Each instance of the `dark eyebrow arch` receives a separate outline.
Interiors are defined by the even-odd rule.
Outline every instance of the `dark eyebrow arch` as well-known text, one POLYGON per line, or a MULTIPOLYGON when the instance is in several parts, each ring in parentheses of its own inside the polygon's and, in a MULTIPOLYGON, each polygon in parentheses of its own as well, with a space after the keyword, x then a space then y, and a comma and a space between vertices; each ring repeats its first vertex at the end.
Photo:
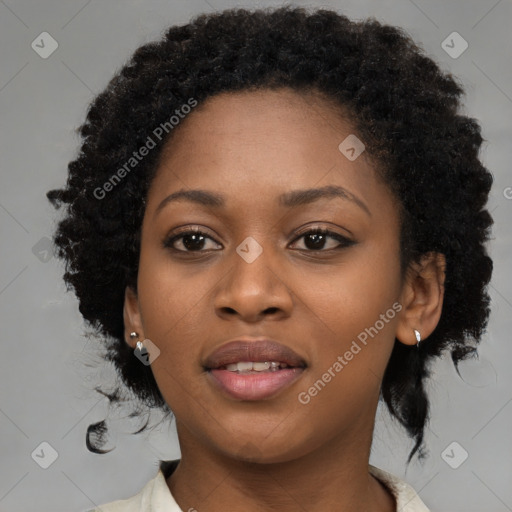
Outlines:
POLYGON ((309 189, 297 190, 286 193, 279 196, 279 200, 280 204, 286 207, 291 208, 306 204, 312 203, 322 198, 332 199, 333 198, 340 198, 348 200, 356 204, 370 216, 371 216, 371 212, 365 203, 356 196, 344 188, 340 186, 329 185, 324 187, 309 189))
MULTIPOLYGON (((278 198, 279 204, 288 208, 295 208, 299 206, 312 203, 322 198, 330 199, 337 198, 348 200, 356 204, 371 217, 371 212, 365 203, 356 196, 344 188, 339 186, 331 185, 319 188, 296 190, 282 194, 278 198)), ((162 200, 156 209, 155 216, 168 204, 175 201, 186 200, 204 206, 212 208, 220 208, 225 206, 226 202, 223 196, 204 190, 197 189, 191 190, 185 190, 183 189, 171 194, 162 200)))

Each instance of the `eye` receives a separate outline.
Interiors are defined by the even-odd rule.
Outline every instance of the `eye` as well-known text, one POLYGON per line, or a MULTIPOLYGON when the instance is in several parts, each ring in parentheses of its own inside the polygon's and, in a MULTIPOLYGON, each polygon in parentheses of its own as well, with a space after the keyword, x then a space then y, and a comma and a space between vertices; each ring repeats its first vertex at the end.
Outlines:
MULTIPOLYGON (((354 245, 356 242, 347 238, 340 234, 323 228, 314 228, 302 234, 293 241, 293 243, 303 238, 305 242, 306 248, 301 250, 321 252, 327 252, 327 250, 334 250, 354 245), (332 247, 328 247, 325 251, 325 243, 329 239, 339 242, 332 247)), ((189 253, 194 252, 205 252, 208 250, 219 250, 214 247, 205 247, 208 240, 215 242, 208 234, 198 229, 189 229, 180 233, 171 236, 163 242, 164 247, 169 248, 177 252, 189 253), (180 243, 182 248, 177 247, 180 243)))
POLYGON ((348 247, 355 244, 356 242, 347 238, 340 234, 323 228, 314 228, 302 234, 294 240, 294 242, 303 238, 304 238, 304 243, 307 251, 327 252, 327 250, 332 250, 340 249, 346 247, 348 247), (324 251, 326 242, 329 238, 338 242, 338 244, 327 248, 328 249, 324 251))
POLYGON ((168 238, 163 243, 164 247, 169 248, 178 252, 204 252, 204 247, 207 240, 214 240, 204 232, 198 229, 189 229, 168 238), (180 242, 181 246, 185 248, 185 250, 180 248, 175 247, 175 242, 180 242))

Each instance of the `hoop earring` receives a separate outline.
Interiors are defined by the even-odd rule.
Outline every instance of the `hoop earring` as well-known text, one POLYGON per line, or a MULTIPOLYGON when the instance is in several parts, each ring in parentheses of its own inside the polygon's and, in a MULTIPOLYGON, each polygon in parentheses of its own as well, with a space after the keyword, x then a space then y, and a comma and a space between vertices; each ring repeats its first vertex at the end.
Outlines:
POLYGON ((414 328, 415 337, 416 336, 417 343, 416 345, 418 349, 421 341, 421 335, 419 331, 415 329, 414 328))

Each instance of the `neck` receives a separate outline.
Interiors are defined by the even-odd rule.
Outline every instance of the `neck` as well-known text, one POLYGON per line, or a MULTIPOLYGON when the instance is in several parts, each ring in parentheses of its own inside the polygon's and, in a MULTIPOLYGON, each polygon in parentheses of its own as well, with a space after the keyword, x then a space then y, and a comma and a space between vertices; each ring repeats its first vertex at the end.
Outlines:
POLYGON ((246 512, 258 512, 278 509, 282 512, 305 510, 309 512, 336 510, 343 512, 396 512, 395 499, 382 483, 369 474, 368 463, 373 430, 354 429, 352 435, 337 436, 317 449, 285 461, 272 463, 252 462, 240 459, 250 457, 250 450, 241 450, 239 457, 233 458, 212 450, 202 444, 182 425, 177 423, 182 456, 179 465, 167 481, 170 491, 183 511, 217 512, 226 511, 226 503, 235 509, 242 509, 246 512))

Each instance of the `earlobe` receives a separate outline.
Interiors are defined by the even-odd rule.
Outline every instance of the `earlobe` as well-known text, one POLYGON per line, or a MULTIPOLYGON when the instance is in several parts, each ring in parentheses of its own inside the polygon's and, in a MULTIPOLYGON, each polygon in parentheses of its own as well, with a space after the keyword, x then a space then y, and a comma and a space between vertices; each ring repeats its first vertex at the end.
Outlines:
POLYGON ((419 340, 423 341, 434 331, 441 317, 444 294, 444 289, 446 262, 444 254, 431 252, 424 255, 419 262, 413 263, 409 269, 402 292, 403 306, 397 326, 396 337, 400 342, 409 345, 416 345, 419 340))
POLYGON ((125 292, 125 296, 123 312, 124 328, 124 332, 125 340, 131 348, 135 348, 137 341, 144 338, 141 316, 136 292, 130 287, 126 287, 125 292))

